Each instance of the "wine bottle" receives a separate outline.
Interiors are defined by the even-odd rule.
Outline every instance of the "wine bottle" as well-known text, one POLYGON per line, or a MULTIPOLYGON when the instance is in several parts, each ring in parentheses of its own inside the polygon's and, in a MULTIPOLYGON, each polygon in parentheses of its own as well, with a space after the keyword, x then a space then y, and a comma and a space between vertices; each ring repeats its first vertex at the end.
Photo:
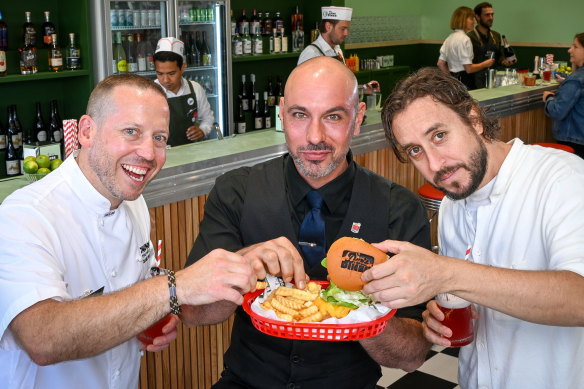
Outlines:
POLYGON ((241 77, 241 88, 240 86, 241 93, 240 98, 242 106, 244 111, 249 111, 250 109, 249 98, 247 93, 246 78, 245 74, 244 73, 241 77))
POLYGON ((19 140, 18 131, 14 121, 14 117, 13 112, 14 107, 15 106, 11 105, 7 108, 8 114, 8 120, 6 132, 6 136, 7 140, 7 143, 9 138, 15 146, 15 148, 19 148, 19 140))
POLYGON ((20 121, 17 114, 17 107, 14 103, 12 106, 12 115, 15 128, 15 132, 17 136, 17 139, 15 145, 16 148, 21 148, 23 144, 23 129, 20 121))
POLYGON ((62 70, 63 61, 62 58, 62 52, 57 40, 57 35, 52 33, 51 43, 51 47, 48 52, 49 70, 53 72, 58 72, 62 70))
POLYGON ((262 55, 263 53, 263 42, 262 37, 260 34, 256 34, 253 38, 252 49, 252 54, 255 55, 262 55))
POLYGON ((56 31, 55 26, 50 20, 50 12, 48 11, 44 11, 45 21, 42 25, 41 28, 43 43, 46 48, 50 48, 52 45, 53 40, 52 35, 52 34, 56 34, 56 31))
POLYGON ((206 66, 211 66, 212 64, 212 53, 207 42, 206 37, 206 32, 202 31, 201 53, 201 55, 203 64, 201 65, 206 66))
POLYGON ((283 53, 287 53, 288 51, 288 38, 285 34, 285 30, 283 26, 280 31, 281 31, 281 52, 283 53))
POLYGON ((277 32, 277 29, 275 28, 272 29, 273 37, 273 42, 274 40, 273 49, 273 53, 276 54, 281 52, 281 39, 277 32))
POLYGON ((268 100, 268 104, 271 108, 272 107, 275 105, 275 100, 274 89, 272 80, 272 76, 268 76, 267 87, 268 100))
MULTIPOLYGON (((56 99, 51 101, 52 106, 51 117, 51 121, 55 120, 55 124, 58 128, 60 132, 59 139, 60 137, 60 149, 61 159, 64 159, 65 155, 64 131, 63 123, 59 114, 58 107, 58 103, 56 99)), ((57 136, 55 133, 55 139, 57 136)))
POLYGON ((275 17, 273 23, 273 28, 276 28, 276 32, 277 32, 279 36, 281 34, 281 30, 284 26, 284 22, 279 11, 276 11, 275 17))
POLYGON ((49 126, 49 131, 52 143, 61 143, 62 141, 63 132, 62 123, 59 117, 57 109, 57 103, 55 99, 50 102, 51 116, 49 126))
POLYGON ((147 71, 147 60, 145 43, 141 39, 141 34, 137 32, 136 37, 136 54, 138 71, 142 72, 147 71))
POLYGON ((144 44, 146 54, 147 70, 150 71, 155 71, 155 66, 153 58, 154 52, 152 45, 147 35, 144 41, 143 42, 143 46, 144 44))
POLYGON ((259 28, 259 20, 256 9, 253 9, 253 12, 250 23, 249 22, 250 28, 250 35, 256 36, 255 35, 260 35, 259 28))
POLYGON ((36 47, 32 45, 30 36, 25 36, 24 45, 18 48, 20 60, 20 68, 21 74, 32 74, 37 73, 38 69, 38 56, 36 47))
POLYGON ((236 57, 238 57, 243 55, 243 43, 240 37, 238 32, 238 28, 237 27, 234 34, 232 37, 232 55, 236 57))
POLYGON ((252 100, 250 101, 251 105, 250 110, 253 112, 255 109, 256 98, 255 83, 255 74, 251 73, 253 74, 250 74, 250 81, 249 86, 250 86, 248 95, 249 95, 252 100))
POLYGON ((200 35, 199 31, 196 31, 195 34, 196 39, 192 42, 192 45, 191 50, 193 54, 193 58, 194 60, 193 62, 194 66, 201 66, 203 65, 202 54, 200 48, 200 35))
POLYGON ((40 102, 36 102, 36 116, 34 120, 34 126, 33 126, 35 134, 35 138, 37 142, 42 143, 47 142, 48 138, 47 129, 43 120, 41 112, 41 107, 40 102))
POLYGON ((6 50, 8 49, 7 28, 7 24, 3 20, 3 16, 0 10, 0 76, 4 76, 7 72, 6 55, 6 50))
POLYGON ((124 48, 122 44, 122 40, 121 31, 116 31, 116 38, 113 49, 113 53, 112 68, 113 74, 121 74, 127 72, 127 65, 126 54, 124 48))
POLYGON ((29 39, 30 43, 31 46, 36 47, 36 29, 34 25, 31 21, 31 12, 27 11, 25 13, 25 18, 26 20, 22 27, 23 35, 23 40, 29 39))
POLYGON ((0 151, 2 151, 6 149, 7 145, 7 133, 6 129, 2 126, 2 124, 0 120, 0 151))
POLYGON ((264 118, 263 113, 260 109, 259 98, 259 94, 255 92, 254 99, 254 110, 253 114, 254 122, 254 129, 256 130, 265 128, 264 127, 264 118))
POLYGON ((250 34, 249 33, 249 22, 246 16, 246 11, 244 8, 242 11, 242 15, 239 20, 239 30, 242 35, 250 34))
POLYGON ((69 33, 69 43, 66 49, 66 67, 70 70, 74 70, 81 69, 81 53, 79 45, 75 42, 75 33, 69 33))
POLYGON ((238 114, 236 118, 236 123, 237 133, 242 134, 246 132, 246 122, 244 112, 243 100, 241 94, 239 97, 239 107, 238 114))
POLYGON ((263 21, 263 30, 262 34, 265 35, 271 35, 273 26, 273 22, 270 16, 270 12, 266 12, 265 17, 263 21))
POLYGON ((129 33, 127 39, 127 46, 128 48, 126 53, 127 67, 127 71, 130 73, 134 73, 138 71, 138 65, 136 51, 136 47, 134 43, 133 34, 129 33))
POLYGON ((6 172, 9 177, 15 176, 20 174, 20 159, 18 155, 18 149, 14 145, 12 136, 7 138, 6 157, 5 161, 6 165, 6 172))
POLYGON ((516 60, 516 56, 514 51, 510 46, 507 41, 505 35, 502 36, 502 37, 504 45, 504 53, 506 60, 510 62, 514 62, 516 60))
POLYGON ((246 31, 242 36, 242 47, 243 55, 251 55, 252 53, 252 41, 248 31, 246 31))
POLYGON ((268 92, 264 90, 264 108, 263 112, 264 120, 264 128, 270 128, 272 127, 271 122, 271 112, 270 107, 268 101, 268 92))

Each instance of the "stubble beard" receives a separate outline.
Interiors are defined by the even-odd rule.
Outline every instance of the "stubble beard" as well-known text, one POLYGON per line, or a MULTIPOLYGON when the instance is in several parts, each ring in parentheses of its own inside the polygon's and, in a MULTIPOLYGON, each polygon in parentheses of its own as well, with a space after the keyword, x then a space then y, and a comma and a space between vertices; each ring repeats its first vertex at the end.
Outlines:
POLYGON ((321 178, 327 176, 336 169, 339 165, 345 161, 348 151, 348 147, 343 153, 339 153, 335 158, 335 150, 333 147, 323 142, 316 145, 309 144, 307 147, 300 147, 294 152, 288 148, 288 150, 299 172, 304 176, 311 178, 321 178), (320 151, 323 150, 329 150, 333 156, 333 160, 328 165, 323 167, 322 165, 325 161, 308 161, 301 158, 300 153, 307 151, 320 151))

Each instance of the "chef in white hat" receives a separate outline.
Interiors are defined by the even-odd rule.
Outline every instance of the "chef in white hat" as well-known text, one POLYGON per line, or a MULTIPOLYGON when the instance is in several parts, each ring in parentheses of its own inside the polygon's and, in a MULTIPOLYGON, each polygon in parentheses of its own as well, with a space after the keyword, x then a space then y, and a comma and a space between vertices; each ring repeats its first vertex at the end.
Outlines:
POLYGON ((170 132, 168 144, 174 146, 201 140, 210 135, 214 120, 214 114, 209 103, 204 89, 199 83, 192 81, 187 81, 183 76, 186 66, 183 42, 173 37, 167 37, 159 40, 153 58, 155 66, 157 79, 154 81, 164 89, 170 109, 170 132))
POLYGON ((330 6, 321 8, 322 14, 322 19, 319 25, 320 35, 314 42, 306 46, 300 55, 298 62, 299 65, 309 59, 320 56, 327 56, 336 58, 345 63, 342 51, 339 45, 343 43, 348 35, 352 13, 352 8, 342 7, 330 6))

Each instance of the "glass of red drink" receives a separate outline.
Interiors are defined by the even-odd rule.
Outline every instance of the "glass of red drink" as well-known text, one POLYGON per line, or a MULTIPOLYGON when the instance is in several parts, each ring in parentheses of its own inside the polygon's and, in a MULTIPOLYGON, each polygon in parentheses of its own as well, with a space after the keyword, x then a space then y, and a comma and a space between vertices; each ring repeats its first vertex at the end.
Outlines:
POLYGON ((172 319, 172 314, 170 313, 159 321, 141 333, 136 336, 145 346, 152 344, 154 338, 158 337, 163 335, 162 328, 172 319))
POLYGON ((470 344, 474 339, 474 332, 471 307, 470 302, 448 293, 446 293, 437 295, 436 299, 440 310, 444 313, 445 317, 441 324, 451 329, 452 335, 449 339, 451 343, 451 347, 460 347, 470 344))
POLYGON ((551 82, 551 79, 552 71, 547 69, 543 71, 543 81, 547 83, 551 82))

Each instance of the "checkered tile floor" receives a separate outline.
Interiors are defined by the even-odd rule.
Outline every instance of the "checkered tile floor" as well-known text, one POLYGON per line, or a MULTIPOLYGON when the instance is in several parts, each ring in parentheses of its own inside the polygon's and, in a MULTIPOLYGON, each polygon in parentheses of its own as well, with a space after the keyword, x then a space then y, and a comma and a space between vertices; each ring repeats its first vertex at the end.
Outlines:
POLYGON ((446 348, 434 345, 428 355, 424 364, 418 369, 411 373, 407 373, 401 370, 382 367, 382 376, 378 383, 377 389, 427 388, 438 389, 460 389, 457 383, 458 357, 459 348, 446 348))

